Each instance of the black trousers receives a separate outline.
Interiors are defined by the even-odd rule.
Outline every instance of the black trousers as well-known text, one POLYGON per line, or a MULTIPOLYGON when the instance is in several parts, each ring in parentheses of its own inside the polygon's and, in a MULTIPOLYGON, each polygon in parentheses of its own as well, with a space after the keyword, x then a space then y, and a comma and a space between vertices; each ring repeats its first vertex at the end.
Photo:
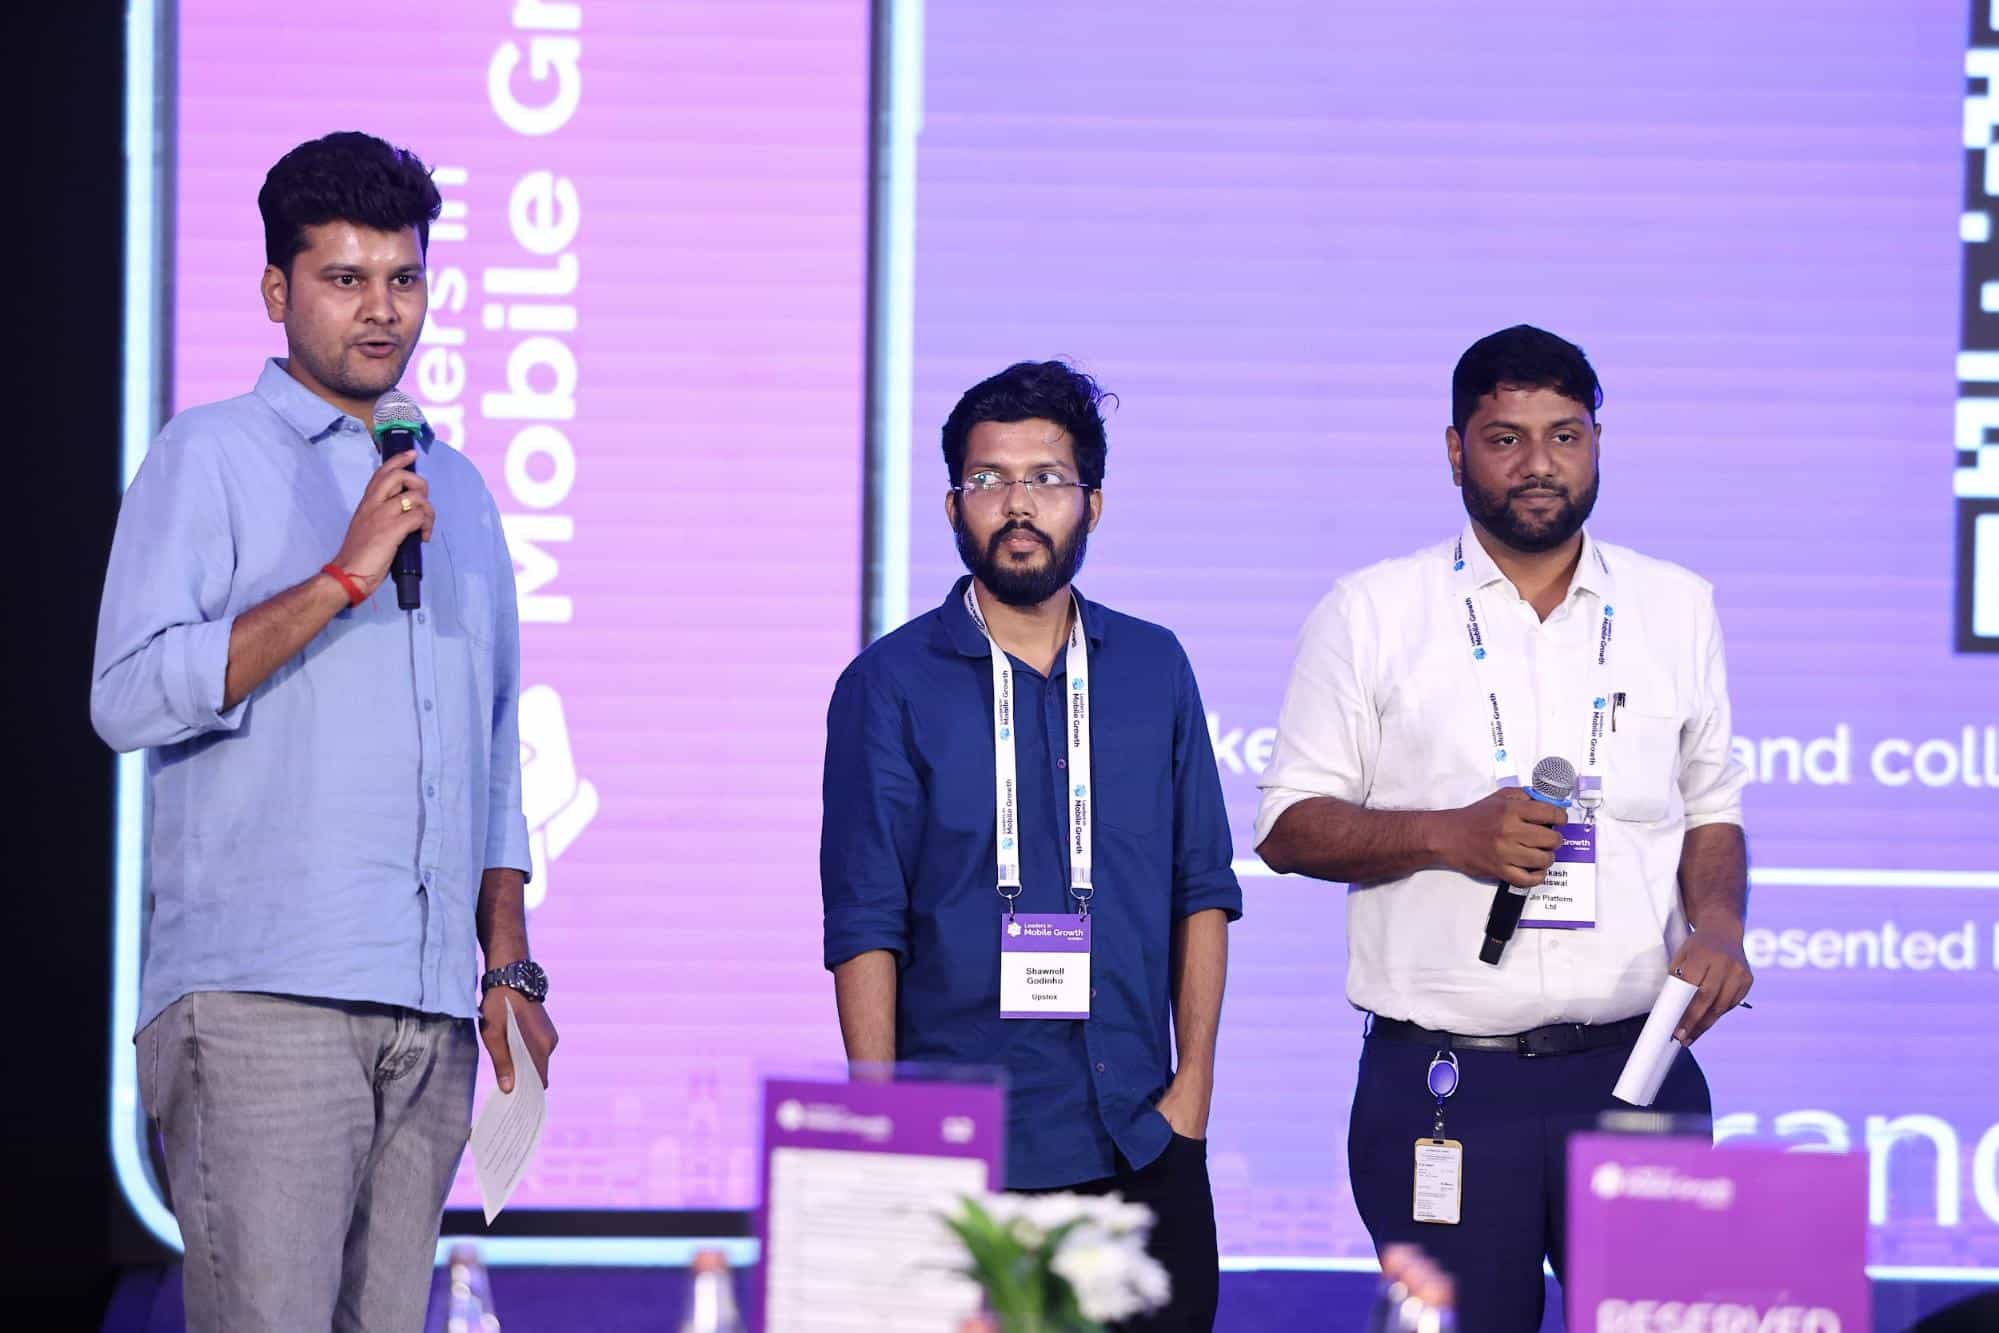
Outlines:
MULTIPOLYGON (((1463 1143, 1461 1222, 1454 1226, 1413 1221, 1414 1143, 1432 1130, 1436 1102, 1425 1084, 1433 1046, 1374 1036, 1364 1044, 1349 1132, 1349 1164, 1354 1198, 1377 1249, 1398 1241, 1419 1244, 1452 1275, 1457 1291, 1457 1329, 1462 1333, 1532 1333, 1541 1326, 1544 1305, 1543 1258, 1563 1276, 1566 1238, 1566 1140, 1572 1132, 1593 1127, 1597 1113, 1620 1107, 1610 1094, 1630 1050, 1629 1042, 1568 1055, 1524 1057, 1508 1052, 1460 1051, 1460 1086, 1446 1104, 1446 1137, 1463 1143)), ((1711 1118, 1709 1087, 1691 1053, 1679 1055, 1652 1109, 1711 1118)))
POLYGON ((1120 1156, 1118 1172, 1110 1177, 1056 1189, 1017 1191, 1026 1194, 1067 1193, 1101 1195, 1116 1192, 1127 1201, 1150 1206, 1156 1218, 1147 1249, 1169 1275, 1173 1292, 1169 1305, 1158 1311, 1113 1326, 1120 1333, 1212 1333, 1219 1297, 1219 1266, 1214 1204, 1207 1166, 1207 1143, 1175 1135, 1157 1160, 1134 1170, 1120 1156))

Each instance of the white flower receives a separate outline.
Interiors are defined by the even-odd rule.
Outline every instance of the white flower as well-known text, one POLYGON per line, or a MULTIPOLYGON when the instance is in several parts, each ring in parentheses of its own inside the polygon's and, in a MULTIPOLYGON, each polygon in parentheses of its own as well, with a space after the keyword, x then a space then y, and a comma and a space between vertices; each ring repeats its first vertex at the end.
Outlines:
POLYGON ((1091 1217, 1090 1206, 1095 1201, 1087 1197, 1064 1193, 1025 1197, 1021 1215, 1046 1233, 1070 1223, 1087 1220, 1091 1217))
POLYGON ((1083 1315, 1097 1322, 1116 1322, 1164 1305, 1170 1295, 1170 1280, 1164 1269, 1143 1249, 1142 1239, 1132 1232, 1117 1236, 1088 1221, 1066 1235, 1049 1267, 1071 1286, 1083 1315))
POLYGON ((1084 1215, 1094 1224, 1114 1236, 1134 1235, 1142 1239, 1149 1234, 1154 1221, 1154 1215, 1147 1205, 1125 1202, 1120 1195, 1114 1192, 1103 1196, 1085 1201, 1084 1215))
POLYGON ((1060 1193, 1041 1195, 996 1194, 980 1198, 977 1204, 1025 1252, 1045 1250, 1053 1233, 1068 1227, 1049 1260, 1050 1271, 1073 1289, 1081 1313, 1099 1323, 1119 1321, 1163 1306, 1170 1297, 1170 1280, 1164 1269, 1145 1252, 1145 1243, 1154 1222, 1153 1212, 1145 1205, 1127 1202, 1118 1195, 1092 1196, 1060 1193))

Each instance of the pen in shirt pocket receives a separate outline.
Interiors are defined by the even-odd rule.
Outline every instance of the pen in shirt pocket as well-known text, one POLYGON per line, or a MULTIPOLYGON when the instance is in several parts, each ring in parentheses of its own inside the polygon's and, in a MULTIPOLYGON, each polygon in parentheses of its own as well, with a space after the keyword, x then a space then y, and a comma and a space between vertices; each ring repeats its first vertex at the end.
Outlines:
POLYGON ((1613 734, 1617 728, 1617 719, 1619 711, 1627 702, 1627 693, 1620 691, 1613 694, 1609 723, 1610 729, 1613 734))

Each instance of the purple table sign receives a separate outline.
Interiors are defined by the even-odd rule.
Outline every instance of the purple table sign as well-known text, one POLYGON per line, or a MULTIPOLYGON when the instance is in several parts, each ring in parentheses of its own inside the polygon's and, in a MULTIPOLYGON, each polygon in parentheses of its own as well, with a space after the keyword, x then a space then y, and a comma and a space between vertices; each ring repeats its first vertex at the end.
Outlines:
POLYGON ((1567 1320, 1578 1333, 1668 1333, 1675 1330, 1785 1329, 1790 1333, 1863 1333, 1871 1327, 1871 1298, 1866 1272, 1867 1182, 1864 1156, 1789 1152, 1769 1147, 1714 1148, 1703 1138, 1587 1134, 1573 1136, 1568 1149, 1567 1320))
POLYGON ((896 1172, 898 1157, 948 1158, 983 1162, 987 1191, 1001 1189, 1004 1179, 1005 1093, 996 1070, 987 1082, 965 1077, 925 1079, 920 1065, 897 1066, 896 1081, 844 1081, 839 1079, 769 1078, 763 1086, 761 1173, 757 1221, 762 1277, 752 1315, 760 1326, 770 1301, 769 1283, 773 1270, 771 1242, 773 1152, 783 1149, 817 1149, 831 1152, 881 1154, 883 1172, 896 1172))

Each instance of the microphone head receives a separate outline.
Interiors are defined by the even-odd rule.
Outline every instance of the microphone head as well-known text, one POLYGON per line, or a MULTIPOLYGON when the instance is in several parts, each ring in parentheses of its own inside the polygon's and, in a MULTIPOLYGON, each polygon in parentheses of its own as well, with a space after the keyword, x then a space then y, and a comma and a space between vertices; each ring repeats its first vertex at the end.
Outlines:
POLYGON ((1532 773, 1532 785, 1534 792, 1552 801, 1565 802, 1573 795, 1577 782, 1577 773, 1572 763, 1563 758, 1550 756, 1538 762, 1532 773))
POLYGON ((378 440, 384 432, 401 429, 420 434, 427 423, 419 406, 411 397, 399 390, 391 389, 378 398, 372 414, 372 433, 378 440))

